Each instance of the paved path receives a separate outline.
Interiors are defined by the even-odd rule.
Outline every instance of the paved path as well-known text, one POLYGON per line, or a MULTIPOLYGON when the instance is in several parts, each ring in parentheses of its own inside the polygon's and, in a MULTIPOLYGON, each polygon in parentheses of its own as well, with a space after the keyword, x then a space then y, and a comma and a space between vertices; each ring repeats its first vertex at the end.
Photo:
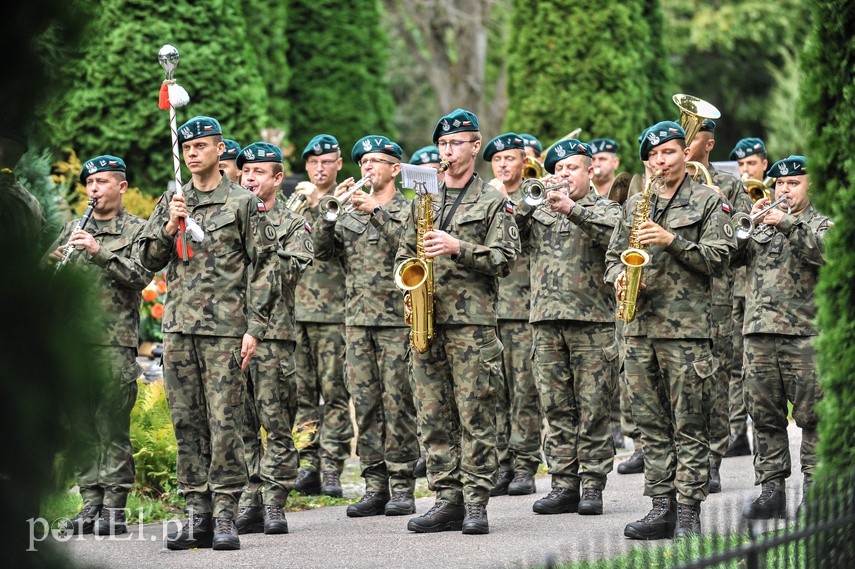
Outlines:
MULTIPOLYGON (((126 540, 97 540, 93 536, 77 537, 57 545, 82 567, 129 568, 167 567, 216 569, 237 567, 274 568, 394 568, 409 567, 423 569, 458 567, 534 567, 542 565, 547 554, 558 561, 610 557, 642 544, 623 538, 624 524, 642 518, 650 508, 650 500, 642 496, 643 475, 622 475, 612 472, 604 495, 604 516, 581 516, 574 514, 547 516, 533 514, 530 507, 537 496, 503 497, 491 499, 488 509, 491 534, 484 536, 466 536, 456 532, 415 535, 406 530, 407 517, 346 518, 345 507, 330 507, 286 514, 291 534, 281 536, 241 535, 242 550, 235 552, 215 552, 209 549, 175 553, 163 547, 163 524, 135 525, 126 540)), ((756 497, 751 457, 726 458, 721 470, 723 492, 709 497, 702 509, 703 533, 740 529, 740 512, 745 499, 756 497)), ((794 474, 788 482, 788 499, 791 515, 800 500, 801 480, 798 465, 799 430, 791 424, 790 435, 794 474)), ((538 495, 546 494, 550 485, 548 475, 537 479, 538 495)), ((417 499, 417 511, 422 514, 433 504, 433 498, 417 499)), ((624 450, 617 460, 627 457, 624 450)))

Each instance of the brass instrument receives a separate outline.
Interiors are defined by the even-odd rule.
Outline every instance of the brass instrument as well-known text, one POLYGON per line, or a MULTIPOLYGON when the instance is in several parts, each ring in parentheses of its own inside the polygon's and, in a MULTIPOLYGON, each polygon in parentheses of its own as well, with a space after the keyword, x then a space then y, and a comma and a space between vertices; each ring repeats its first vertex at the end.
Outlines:
POLYGON ((429 343, 434 337, 434 304, 433 300, 434 286, 433 259, 426 256, 424 242, 426 233, 433 230, 433 201, 431 195, 423 185, 416 190, 416 210, 417 214, 416 225, 416 255, 401 262, 395 269, 395 284, 404 294, 404 323, 410 326, 410 342, 412 347, 420 353, 427 352, 429 343))
POLYGON ((694 172, 689 171, 689 175, 696 181, 699 176, 703 176, 703 181, 702 183, 709 187, 715 186, 708 169, 700 162, 696 161, 687 161, 686 163, 687 171, 693 167, 694 172))
MULTIPOLYGON (((307 205, 307 197, 305 193, 301 193, 295 190, 287 199, 285 203, 286 208, 299 214, 307 205)), ((313 192, 316 186, 312 185, 312 190, 313 192)), ((310 181, 305 183, 310 184, 310 181)))
POLYGON ((448 161, 443 161, 445 160, 441 161, 439 167, 437 170, 438 174, 439 173, 445 172, 450 166, 450 162, 448 161))
MULTIPOLYGON (((97 204, 97 197, 89 200, 87 207, 84 212, 75 229, 75 231, 79 230, 83 230, 89 221, 93 213, 95 205, 97 204)), ((57 264, 55 270, 59 271, 69 260, 76 248, 67 243, 63 257, 57 264)))
POLYGON ((352 213, 355 208, 350 202, 351 197, 365 185, 370 182, 370 175, 366 174, 348 190, 338 197, 328 195, 324 196, 320 199, 319 206, 326 220, 334 223, 342 213, 345 215, 352 213))
POLYGON ((775 179, 771 177, 767 177, 761 181, 756 179, 748 178, 747 174, 742 178, 742 182, 750 198, 755 202, 762 198, 773 199, 772 186, 775 179))
POLYGON ((680 123, 686 133, 685 143, 688 146, 699 131, 702 124, 705 119, 718 119, 721 115, 720 111, 713 105, 703 100, 693 96, 684 94, 675 94, 672 98, 673 102, 678 106, 681 112, 680 123))
POLYGON ((566 181, 557 184, 546 186, 543 181, 535 178, 528 178, 523 180, 521 187, 524 202, 533 207, 536 207, 543 203, 549 191, 557 190, 568 186, 568 182, 566 181))
POLYGON ((654 175, 649 178, 643 188, 633 214, 632 223, 629 234, 628 248, 621 253, 621 261, 625 266, 625 287, 619 299, 616 318, 630 323, 636 317, 637 299, 642 277, 643 267, 650 262, 650 255, 639 242, 638 233, 643 222, 649 219, 653 193, 653 185, 662 183, 661 171, 657 171, 654 175))
POLYGON ((734 227, 737 240, 741 241, 746 239, 750 236, 754 229, 756 220, 785 201, 787 201, 787 212, 789 215, 793 209, 787 200, 786 196, 782 196, 759 211, 752 215, 741 212, 735 213, 732 218, 732 223, 734 227))
POLYGON ((536 179, 544 177, 546 173, 544 166, 538 159, 530 156, 526 156, 524 162, 522 177, 525 179, 536 179))

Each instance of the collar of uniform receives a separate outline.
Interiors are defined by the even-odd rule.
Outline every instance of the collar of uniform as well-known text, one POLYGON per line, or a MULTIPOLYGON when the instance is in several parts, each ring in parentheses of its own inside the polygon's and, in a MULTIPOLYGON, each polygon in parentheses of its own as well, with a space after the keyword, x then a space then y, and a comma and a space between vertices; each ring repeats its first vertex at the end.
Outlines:
POLYGON ((196 204, 190 204, 190 199, 188 195, 188 205, 199 205, 198 196, 205 195, 204 204, 222 204, 226 203, 232 182, 225 176, 223 176, 218 186, 212 192, 204 192, 193 187, 192 182, 188 183, 188 187, 192 188, 196 204))
MULTIPOLYGON (((95 232, 93 232, 93 235, 102 235, 107 234, 116 235, 121 234, 124 226, 125 217, 125 211, 124 206, 120 206, 120 208, 116 215, 111 219, 106 221, 106 223, 95 232)), ((100 221, 93 218, 93 221, 100 221)))
POLYGON ((594 205, 599 197, 600 197, 596 190, 593 186, 589 186, 589 191, 583 196, 578 200, 574 202, 582 206, 587 206, 594 205))

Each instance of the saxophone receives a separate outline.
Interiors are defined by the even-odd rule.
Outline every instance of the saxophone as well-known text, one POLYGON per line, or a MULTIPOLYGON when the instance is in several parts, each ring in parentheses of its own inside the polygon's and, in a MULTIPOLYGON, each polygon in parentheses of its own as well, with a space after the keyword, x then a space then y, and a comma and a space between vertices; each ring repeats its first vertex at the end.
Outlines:
POLYGON ((619 299, 616 318, 630 323, 636 317, 637 299, 642 277, 643 267, 650 262, 650 255, 639 242, 638 232, 642 223, 649 219, 653 193, 653 184, 661 182, 661 172, 658 171, 645 183, 634 211, 628 241, 628 248, 621 253, 621 261, 625 266, 625 288, 619 299))

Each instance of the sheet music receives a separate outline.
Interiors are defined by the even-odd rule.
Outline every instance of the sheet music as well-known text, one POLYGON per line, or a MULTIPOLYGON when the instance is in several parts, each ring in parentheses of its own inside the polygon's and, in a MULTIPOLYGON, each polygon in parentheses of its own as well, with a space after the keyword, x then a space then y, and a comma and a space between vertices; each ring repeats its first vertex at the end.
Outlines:
POLYGON ((402 187, 412 189, 418 193, 426 192, 435 195, 439 193, 438 186, 438 176, 437 171, 434 167, 414 165, 402 163, 402 187))

